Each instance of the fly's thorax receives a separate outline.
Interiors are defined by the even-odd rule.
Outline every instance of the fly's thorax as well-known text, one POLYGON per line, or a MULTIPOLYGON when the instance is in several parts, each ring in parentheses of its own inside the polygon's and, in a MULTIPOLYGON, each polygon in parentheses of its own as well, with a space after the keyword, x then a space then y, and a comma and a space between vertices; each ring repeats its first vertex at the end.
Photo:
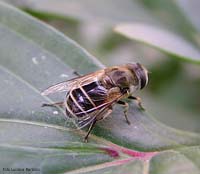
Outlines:
POLYGON ((129 92, 138 89, 139 89, 139 81, 136 75, 131 72, 126 66, 120 66, 118 67, 110 68, 106 70, 105 77, 103 78, 104 82, 104 84, 112 88, 117 87, 119 87, 119 90, 120 88, 122 93, 126 93, 127 90, 129 92))
POLYGON ((101 78, 103 79, 99 79, 99 81, 106 89, 110 89, 114 87, 115 85, 112 79, 106 74, 101 78))

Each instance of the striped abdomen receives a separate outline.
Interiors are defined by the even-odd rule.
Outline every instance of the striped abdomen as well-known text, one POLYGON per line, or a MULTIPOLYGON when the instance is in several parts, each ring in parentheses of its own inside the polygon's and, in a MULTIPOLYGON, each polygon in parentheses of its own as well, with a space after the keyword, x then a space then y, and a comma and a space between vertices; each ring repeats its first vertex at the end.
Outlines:
POLYGON ((93 82, 84 86, 80 86, 80 87, 73 90, 68 93, 66 99, 66 109, 67 115, 71 116, 75 116, 79 118, 80 118, 95 111, 95 108, 100 109, 101 109, 101 106, 107 98, 107 90, 101 85, 97 82, 93 82))

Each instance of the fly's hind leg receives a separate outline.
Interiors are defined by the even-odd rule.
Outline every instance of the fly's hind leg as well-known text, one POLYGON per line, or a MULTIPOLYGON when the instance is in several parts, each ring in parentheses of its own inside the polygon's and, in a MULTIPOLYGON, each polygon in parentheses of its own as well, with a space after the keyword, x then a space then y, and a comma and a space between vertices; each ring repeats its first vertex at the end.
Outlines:
POLYGON ((124 114, 127 124, 129 124, 130 126, 131 123, 128 118, 127 113, 129 108, 129 104, 123 101, 119 100, 117 103, 122 105, 126 108, 124 110, 124 114))
POLYGON ((94 127, 96 122, 97 122, 96 118, 95 118, 92 123, 91 123, 87 133, 85 137, 84 138, 84 142, 88 142, 88 137, 90 133, 94 127))
POLYGON ((133 96, 129 96, 128 99, 136 100, 136 102, 137 102, 139 107, 140 107, 141 110, 145 110, 146 109, 142 106, 141 99, 141 98, 133 96))
POLYGON ((64 102, 58 102, 54 103, 46 103, 42 104, 42 107, 64 107, 64 102))
POLYGON ((105 110, 102 111, 95 116, 95 118, 92 123, 91 123, 87 133, 85 137, 84 138, 84 142, 88 142, 88 137, 90 133, 94 127, 96 122, 105 118, 111 114, 112 112, 112 108, 109 109, 104 113, 105 110))

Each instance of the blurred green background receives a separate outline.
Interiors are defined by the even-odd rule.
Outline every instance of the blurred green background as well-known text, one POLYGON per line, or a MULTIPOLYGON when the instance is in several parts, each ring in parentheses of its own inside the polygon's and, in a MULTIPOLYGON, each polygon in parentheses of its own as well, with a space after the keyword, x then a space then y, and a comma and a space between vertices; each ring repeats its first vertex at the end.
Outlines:
MULTIPOLYGON (((176 128, 197 132, 200 132, 200 67, 197 63, 181 59, 181 57, 161 50, 151 46, 151 43, 139 42, 125 37, 113 30, 115 27, 122 23, 127 23, 136 24, 140 23, 164 30, 169 32, 185 40, 199 51, 200 45, 200 37, 199 33, 200 29, 200 0, 194 0, 190 1, 184 0, 156 0, 152 1, 146 0, 103 0, 99 1, 95 0, 28 0, 6 0, 34 16, 58 29, 78 43, 101 61, 106 66, 123 64, 129 62, 139 62, 146 66, 150 73, 149 85, 144 90, 137 93, 136 95, 142 98, 143 104, 149 114, 154 116, 163 123, 176 128)), ((151 37, 156 38, 156 33, 152 33, 151 37)))

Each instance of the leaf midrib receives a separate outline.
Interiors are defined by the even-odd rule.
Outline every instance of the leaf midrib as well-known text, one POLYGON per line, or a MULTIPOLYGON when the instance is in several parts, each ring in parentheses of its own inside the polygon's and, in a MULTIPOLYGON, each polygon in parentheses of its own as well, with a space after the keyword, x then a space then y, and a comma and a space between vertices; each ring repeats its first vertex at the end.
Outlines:
MULTIPOLYGON (((148 160, 144 160, 139 158, 132 157, 128 157, 123 159, 114 160, 110 162, 107 162, 95 165, 84 167, 77 169, 72 170, 68 172, 63 173, 65 174, 77 174, 89 172, 96 171, 98 170, 107 168, 115 166, 122 165, 133 162, 135 160, 139 160, 141 161, 143 165, 142 174, 149 174, 150 166, 151 159, 157 155, 158 154, 163 153, 161 152, 158 153, 154 155, 150 158, 148 160), (123 163, 119 164, 116 163, 120 162, 123 161, 123 163), (113 164, 114 162, 114 165, 110 165, 113 164)), ((169 151, 182 155, 187 159, 196 167, 199 169, 200 169, 200 167, 192 160, 189 157, 182 153, 178 151, 172 150, 167 150, 162 152, 169 152, 169 151)))
MULTIPOLYGON (((77 134, 79 135, 83 135, 84 133, 84 131, 82 130, 73 129, 69 128, 65 128, 65 127, 52 124, 43 123, 39 122, 29 121, 24 120, 10 119, 4 119, 0 118, 0 122, 16 123, 32 125, 38 126, 51 128, 63 131, 73 131, 77 134)), ((110 146, 114 145, 119 147, 127 149, 132 150, 132 149, 127 148, 123 146, 117 145, 109 141, 96 136, 92 134, 91 137, 92 139, 102 143, 104 145, 110 146)), ((175 149, 190 147, 198 147, 199 145, 182 145, 178 147, 170 148, 163 149, 159 151, 157 151, 158 152, 162 152, 175 149)), ((151 152, 156 152, 156 151, 149 151, 145 152, 143 151, 139 151, 137 152, 142 152, 146 153, 151 152)))

